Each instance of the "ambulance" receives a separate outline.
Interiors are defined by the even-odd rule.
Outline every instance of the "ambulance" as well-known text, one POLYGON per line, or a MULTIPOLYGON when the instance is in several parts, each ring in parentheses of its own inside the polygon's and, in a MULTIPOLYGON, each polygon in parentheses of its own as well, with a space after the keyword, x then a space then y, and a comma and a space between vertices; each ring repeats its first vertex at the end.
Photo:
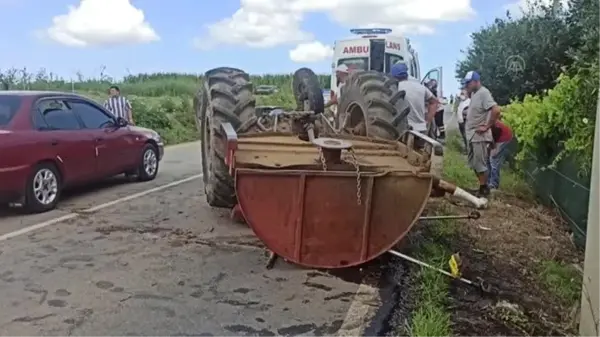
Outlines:
POLYGON ((332 91, 338 93, 338 85, 335 70, 339 65, 344 64, 351 70, 355 69, 370 70, 386 73, 390 73, 391 67, 396 63, 402 61, 409 67, 409 76, 414 80, 419 80, 423 83, 427 82, 432 79, 437 80, 438 86, 438 97, 443 97, 442 90, 442 68, 438 67, 431 69, 421 79, 421 74, 418 54, 412 47, 409 39, 399 35, 393 34, 391 29, 383 28, 362 28, 360 29, 352 29, 350 32, 355 35, 346 39, 335 41, 332 66, 331 87, 332 91))

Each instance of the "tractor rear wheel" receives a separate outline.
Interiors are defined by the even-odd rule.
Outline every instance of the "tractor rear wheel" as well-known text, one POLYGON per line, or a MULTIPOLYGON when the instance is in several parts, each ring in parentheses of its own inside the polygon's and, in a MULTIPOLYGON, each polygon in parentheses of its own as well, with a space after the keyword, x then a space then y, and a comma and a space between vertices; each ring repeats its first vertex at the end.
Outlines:
POLYGON ((252 132, 256 131, 255 99, 253 93, 253 87, 248 74, 239 69, 222 67, 213 69, 205 73, 204 85, 195 100, 196 113, 202 141, 202 167, 206 198, 209 205, 215 207, 232 208, 237 202, 233 178, 229 173, 229 169, 224 160, 226 153, 226 138, 221 129, 221 123, 230 123, 239 134, 252 132))
POLYGON ((293 74, 292 89, 295 98, 297 107, 295 108, 299 111, 313 111, 316 113, 324 113, 324 99, 323 94, 318 77, 310 68, 300 68, 293 74))
POLYGON ((398 111, 396 105, 400 100, 404 100, 405 91, 397 91, 397 86, 395 80, 381 73, 374 71, 354 71, 349 76, 344 87, 344 93, 339 100, 337 119, 337 123, 341 130, 357 135, 380 138, 391 140, 396 140, 408 129, 407 118, 409 110, 398 111))

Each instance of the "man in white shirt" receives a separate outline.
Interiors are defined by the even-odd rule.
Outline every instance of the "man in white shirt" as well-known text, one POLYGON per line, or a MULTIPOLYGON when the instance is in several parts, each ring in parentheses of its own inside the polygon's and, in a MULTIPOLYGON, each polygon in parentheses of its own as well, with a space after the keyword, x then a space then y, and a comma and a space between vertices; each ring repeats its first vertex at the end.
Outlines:
POLYGON ((326 109, 332 106, 337 106, 339 98, 341 96, 344 85, 349 73, 348 67, 344 64, 340 64, 335 70, 337 83, 337 90, 332 89, 330 98, 329 102, 325 106, 326 109))
MULTIPOLYGON (((408 103, 410 107, 410 112, 408 116, 408 123, 413 130, 426 134, 428 133, 428 127, 434 119, 438 104, 438 100, 429 89, 417 81, 409 80, 408 67, 405 63, 395 63, 391 69, 391 76, 398 80, 398 90, 404 90, 406 94, 404 102, 397 102, 400 104, 404 104, 408 103)), ((403 111, 402 107, 397 106, 398 111, 403 111)))
POLYGON ((471 101, 465 89, 462 89, 459 98, 459 104, 456 111, 458 120, 459 130, 462 136, 466 151, 468 147, 468 143, 466 138, 465 127, 465 122, 467 111, 471 101))

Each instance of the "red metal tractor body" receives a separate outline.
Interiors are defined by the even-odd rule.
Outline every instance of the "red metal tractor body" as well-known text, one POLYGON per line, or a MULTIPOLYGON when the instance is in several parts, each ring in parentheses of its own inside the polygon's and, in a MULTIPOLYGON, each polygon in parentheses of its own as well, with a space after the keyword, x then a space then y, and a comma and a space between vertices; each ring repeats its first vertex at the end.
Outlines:
POLYGON ((408 112, 395 111, 395 103, 405 94, 393 89, 394 82, 381 73, 359 72, 351 75, 346 86, 345 97, 340 98, 336 125, 331 125, 323 115, 323 98, 315 74, 304 68, 295 73, 293 87, 299 111, 256 113, 248 75, 237 69, 219 68, 206 73, 205 84, 195 102, 203 145, 202 153, 205 190, 208 203, 216 207, 238 208, 248 224, 269 250, 289 261, 305 266, 319 268, 339 268, 362 264, 388 251, 404 237, 419 218, 441 171, 442 146, 434 140, 415 132, 402 130, 408 112))

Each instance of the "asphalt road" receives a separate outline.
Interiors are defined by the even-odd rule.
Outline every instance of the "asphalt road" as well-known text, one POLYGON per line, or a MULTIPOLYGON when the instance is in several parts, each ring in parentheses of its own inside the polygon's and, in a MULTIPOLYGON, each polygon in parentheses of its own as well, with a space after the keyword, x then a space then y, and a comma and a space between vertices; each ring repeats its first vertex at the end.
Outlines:
POLYGON ((168 147, 157 180, 146 183, 128 183, 121 179, 113 179, 98 185, 71 192, 55 211, 37 215, 23 216, 10 209, 0 212, 0 335, 227 335, 355 335, 361 333, 381 302, 373 278, 363 276, 368 271, 350 270, 342 274, 304 269, 279 261, 273 270, 265 270, 266 254, 247 226, 231 223, 226 212, 211 209, 205 202, 200 171, 199 143, 168 147), (188 181, 169 187, 179 181, 189 177, 188 181))

